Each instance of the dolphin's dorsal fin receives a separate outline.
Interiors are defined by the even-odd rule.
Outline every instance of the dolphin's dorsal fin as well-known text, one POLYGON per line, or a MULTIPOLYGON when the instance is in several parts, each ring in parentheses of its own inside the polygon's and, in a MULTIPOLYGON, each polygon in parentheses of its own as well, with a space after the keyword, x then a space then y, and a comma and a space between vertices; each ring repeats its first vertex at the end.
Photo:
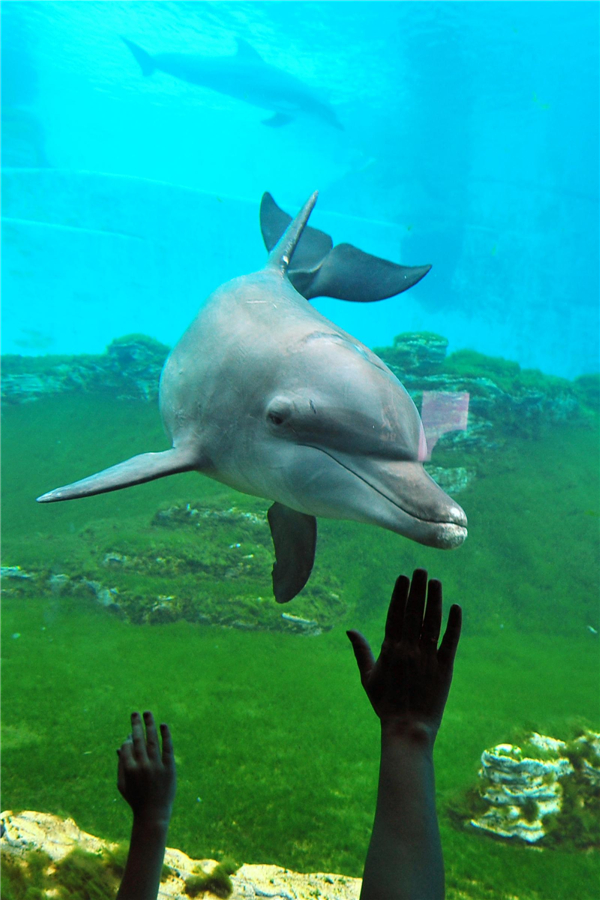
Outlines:
POLYGON ((196 454, 188 448, 173 448, 166 451, 139 455, 79 481, 53 490, 37 498, 38 502, 46 503, 80 498, 108 492, 154 480, 165 476, 184 472, 201 467, 196 454))
POLYGON ((242 60, 264 63, 264 61, 258 52, 245 40, 241 38, 236 38, 237 42, 237 57, 242 60))
POLYGON ((151 55, 145 50, 123 36, 121 38, 125 44, 130 50, 140 66, 144 76, 149 76, 153 74, 156 69, 156 65, 151 55))
POLYGON ((276 268, 285 274, 290 263, 292 256, 311 213, 316 203, 318 195, 316 190, 307 201, 297 215, 289 225, 280 239, 269 255, 267 266, 269 267, 276 268))
MULTIPOLYGON (((332 238, 324 232, 307 225, 304 230, 295 250, 290 268, 313 269, 321 263, 333 246, 332 238)), ((271 251, 278 241, 291 221, 291 217, 279 207, 270 193, 265 191, 262 198, 260 208, 260 228, 267 251, 271 251)))

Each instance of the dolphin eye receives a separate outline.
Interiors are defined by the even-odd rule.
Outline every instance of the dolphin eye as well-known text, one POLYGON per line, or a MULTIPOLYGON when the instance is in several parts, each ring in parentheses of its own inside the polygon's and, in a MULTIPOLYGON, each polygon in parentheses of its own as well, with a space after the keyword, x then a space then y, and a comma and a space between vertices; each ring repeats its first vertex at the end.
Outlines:
POLYGON ((276 397, 269 405, 266 416, 269 423, 277 427, 283 425, 290 418, 292 411, 292 406, 288 398, 276 397))

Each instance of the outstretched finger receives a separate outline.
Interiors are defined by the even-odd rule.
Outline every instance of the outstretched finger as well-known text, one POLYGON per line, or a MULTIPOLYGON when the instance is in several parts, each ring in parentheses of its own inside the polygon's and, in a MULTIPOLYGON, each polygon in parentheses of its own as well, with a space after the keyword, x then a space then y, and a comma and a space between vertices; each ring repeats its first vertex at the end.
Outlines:
POLYGON ((412 644, 418 642, 422 627, 427 585, 427 571, 423 569, 416 569, 413 573, 413 575, 404 615, 403 633, 402 637, 405 642, 412 644))
POLYGON ((118 762, 117 785, 118 789, 122 794, 125 790, 126 780, 125 770, 126 768, 122 748, 117 750, 118 758, 118 762))
POLYGON ((355 630, 350 630, 346 632, 348 637, 351 642, 361 678, 361 682, 364 686, 375 664, 375 660, 369 644, 365 637, 359 632, 355 630))
POLYGON ((462 624, 462 608, 454 603, 450 609, 447 626, 437 654, 438 662, 444 667, 451 669, 453 665, 460 637, 462 624))
POLYGON ((400 575, 396 580, 388 610, 385 627, 385 641, 397 642, 401 640, 406 604, 409 592, 410 585, 410 581, 408 577, 404 575, 400 575))
POLYGON ((117 751, 119 756, 119 771, 125 768, 130 768, 135 765, 135 762, 133 754, 133 745, 132 738, 128 737, 123 743, 120 749, 117 751))
POLYGON ((133 749, 135 758, 138 762, 143 762, 148 760, 144 731, 140 714, 137 712, 131 713, 131 721, 133 745, 133 749))
POLYGON ((442 585, 439 580, 433 579, 429 582, 427 594, 427 602, 421 630, 420 642, 424 650, 428 650, 432 649, 436 650, 441 628, 442 612, 442 585))
POLYGON ((172 739, 170 731, 167 725, 163 723, 160 726, 162 741, 162 761, 166 768, 174 765, 174 753, 172 739))
POLYGON ((143 715, 146 729, 146 739, 147 753, 150 760, 157 761, 160 759, 160 751, 157 731, 153 716, 150 711, 145 711, 143 715))

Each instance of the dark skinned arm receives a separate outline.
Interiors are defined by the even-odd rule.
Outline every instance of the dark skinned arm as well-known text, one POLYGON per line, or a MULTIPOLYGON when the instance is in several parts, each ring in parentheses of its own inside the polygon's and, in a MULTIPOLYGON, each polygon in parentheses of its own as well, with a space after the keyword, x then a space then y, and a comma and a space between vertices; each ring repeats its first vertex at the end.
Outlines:
POLYGON ((144 712, 145 736, 141 716, 136 712, 131 715, 132 734, 117 752, 119 756, 118 779, 118 789, 133 810, 133 822, 129 853, 117 900, 156 900, 162 870, 167 834, 176 787, 176 774, 171 736, 167 725, 161 724, 162 753, 152 713, 144 712))
POLYGON ((461 608, 455 605, 451 607, 445 634, 438 649, 442 617, 442 587, 439 581, 431 580, 427 588, 427 571, 418 568, 413 574, 412 584, 405 575, 397 578, 388 612, 380 657, 375 660, 367 641, 358 631, 349 631, 363 687, 381 723, 381 756, 376 813, 364 870, 361 900, 444 900, 444 866, 435 803, 433 749, 451 684, 453 665, 461 629, 461 608))

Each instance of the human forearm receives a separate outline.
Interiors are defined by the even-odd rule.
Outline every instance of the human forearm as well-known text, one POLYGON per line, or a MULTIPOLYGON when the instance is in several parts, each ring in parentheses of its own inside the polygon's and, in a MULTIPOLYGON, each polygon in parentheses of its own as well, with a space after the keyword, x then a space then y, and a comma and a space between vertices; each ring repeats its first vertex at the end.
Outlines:
POLYGON ((377 804, 372 836, 365 865, 361 900, 444 900, 444 867, 435 804, 433 745, 440 726, 451 683, 454 660, 461 632, 461 608, 455 604, 451 607, 445 632, 438 646, 442 620, 442 584, 433 578, 429 583, 426 570, 416 569, 411 580, 402 575, 396 580, 386 619, 384 641, 376 661, 368 642, 360 632, 352 630, 347 633, 352 644, 364 689, 381 723, 381 757, 377 804))
POLYGON ((157 820, 134 817, 130 846, 126 867, 116 900, 156 900, 162 870, 168 827, 168 817, 157 820))
POLYGON ((361 900, 441 900, 444 896, 444 874, 442 852, 436 813, 433 756, 433 735, 429 729, 414 725, 408 728, 382 723, 381 754, 377 804, 373 830, 365 865, 361 900))

